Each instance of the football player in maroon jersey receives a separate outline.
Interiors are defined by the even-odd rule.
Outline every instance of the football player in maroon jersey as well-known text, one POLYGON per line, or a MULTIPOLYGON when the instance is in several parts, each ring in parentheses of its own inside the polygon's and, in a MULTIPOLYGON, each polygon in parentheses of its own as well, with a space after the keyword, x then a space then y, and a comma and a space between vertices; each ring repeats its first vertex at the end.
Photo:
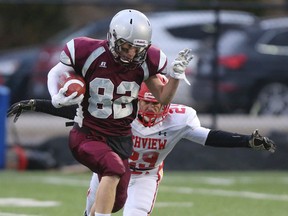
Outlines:
POLYGON ((74 126, 69 135, 69 146, 75 158, 92 171, 98 174, 100 182, 96 195, 95 203, 90 211, 92 216, 106 216, 121 209, 127 197, 127 189, 130 176, 130 171, 127 160, 132 152, 131 122, 136 118, 138 92, 143 81, 158 101, 163 104, 169 104, 173 98, 181 79, 186 79, 185 70, 192 58, 189 49, 184 49, 172 63, 172 68, 169 72, 170 78, 168 84, 164 85, 160 82, 156 75, 160 73, 166 73, 167 60, 165 54, 159 49, 151 45, 152 26, 144 14, 135 10, 127 9, 119 12, 113 17, 110 23, 107 40, 101 40, 84 37, 74 38, 66 44, 60 56, 60 62, 49 71, 48 78, 48 89, 52 99, 52 104, 57 108, 74 104, 79 104, 74 126), (77 92, 65 97, 66 88, 58 89, 58 81, 62 74, 68 71, 77 73, 85 79, 86 93, 75 98, 77 92))

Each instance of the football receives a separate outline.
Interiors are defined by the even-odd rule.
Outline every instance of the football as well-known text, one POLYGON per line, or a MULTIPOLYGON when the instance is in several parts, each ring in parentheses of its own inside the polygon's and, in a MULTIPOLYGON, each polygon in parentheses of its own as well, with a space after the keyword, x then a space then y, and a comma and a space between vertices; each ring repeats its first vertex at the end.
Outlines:
POLYGON ((81 95, 82 93, 84 96, 86 89, 86 87, 84 79, 81 76, 71 72, 66 72, 60 77, 59 81, 58 86, 59 89, 65 86, 69 87, 68 88, 65 94, 67 96, 71 95, 72 93, 76 92, 79 93, 75 96, 77 97, 81 95))

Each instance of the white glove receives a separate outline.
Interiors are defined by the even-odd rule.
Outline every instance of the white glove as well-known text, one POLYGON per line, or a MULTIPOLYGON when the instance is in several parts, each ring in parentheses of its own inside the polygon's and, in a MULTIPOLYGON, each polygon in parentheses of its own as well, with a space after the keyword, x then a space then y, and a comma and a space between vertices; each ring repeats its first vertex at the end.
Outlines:
POLYGON ((170 72, 170 76, 176 79, 184 79, 187 84, 190 85, 190 83, 187 79, 185 73, 185 71, 189 63, 193 58, 193 55, 191 54, 191 50, 187 48, 181 51, 180 51, 177 57, 172 63, 172 71, 170 72))
POLYGON ((56 95, 52 96, 52 103, 55 108, 59 108, 63 106, 68 106, 81 103, 84 97, 84 96, 82 93, 80 96, 76 97, 75 96, 79 93, 75 92, 68 96, 65 96, 65 92, 67 91, 68 87, 64 87, 66 86, 62 87, 56 95))

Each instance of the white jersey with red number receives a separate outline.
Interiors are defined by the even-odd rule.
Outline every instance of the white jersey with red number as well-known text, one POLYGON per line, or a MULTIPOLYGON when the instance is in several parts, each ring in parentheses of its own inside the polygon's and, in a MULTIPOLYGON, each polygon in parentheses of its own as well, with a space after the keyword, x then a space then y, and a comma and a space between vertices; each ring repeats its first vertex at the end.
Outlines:
POLYGON ((167 117, 161 122, 152 127, 144 127, 139 121, 135 120, 132 124, 133 142, 134 146, 133 147, 134 151, 130 159, 130 166, 139 169, 149 169, 154 168, 159 166, 175 146, 182 138, 190 140, 200 144, 204 145, 208 134, 210 130, 202 127, 194 109, 183 105, 171 104, 167 117))
MULTIPOLYGON (((146 216, 152 212, 155 203, 159 185, 162 179, 163 173, 163 161, 182 138, 187 139, 199 144, 204 145, 210 129, 205 128, 201 126, 195 110, 184 105, 172 104, 170 107, 168 116, 161 122, 151 127, 144 127, 137 119, 133 121, 132 128, 134 148, 134 152, 130 159, 130 166, 133 167, 128 189, 128 198, 124 207, 123 216, 146 216)), ((93 174, 90 184, 90 193, 88 194, 86 210, 88 213, 94 201, 96 190, 99 183, 97 174, 93 174)))

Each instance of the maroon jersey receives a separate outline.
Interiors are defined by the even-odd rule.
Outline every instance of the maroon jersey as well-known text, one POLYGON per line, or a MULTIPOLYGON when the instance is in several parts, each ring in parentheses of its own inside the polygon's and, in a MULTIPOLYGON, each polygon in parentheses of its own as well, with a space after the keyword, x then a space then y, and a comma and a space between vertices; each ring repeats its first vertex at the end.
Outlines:
POLYGON ((130 69, 115 61, 112 54, 109 49, 107 40, 98 40, 84 37, 74 39, 67 43, 61 55, 61 62, 72 66, 77 73, 83 76, 88 87, 86 91, 85 96, 76 114, 75 121, 79 124, 106 135, 115 136, 123 136, 131 134, 131 128, 130 124, 136 117, 138 107, 137 103, 138 93, 142 82, 154 75, 163 71, 166 67, 167 63, 167 59, 164 53, 158 48, 151 46, 148 51, 146 60, 141 66, 134 69, 130 69))

